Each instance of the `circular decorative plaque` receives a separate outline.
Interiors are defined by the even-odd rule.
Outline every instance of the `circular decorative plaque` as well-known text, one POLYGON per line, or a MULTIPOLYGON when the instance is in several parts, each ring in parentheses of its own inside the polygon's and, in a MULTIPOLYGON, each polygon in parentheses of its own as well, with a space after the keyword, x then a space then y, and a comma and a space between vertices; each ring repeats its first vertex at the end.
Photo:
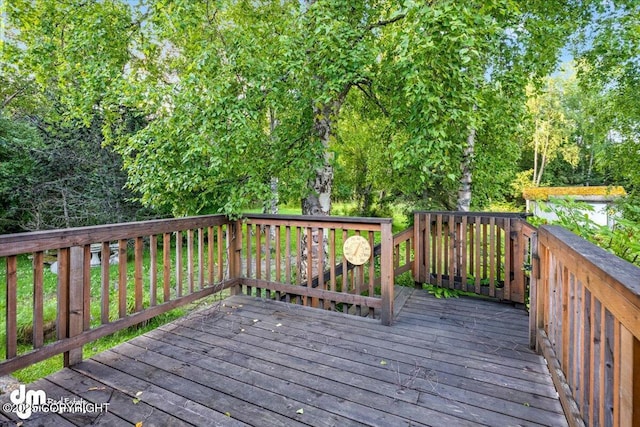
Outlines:
POLYGON ((371 247, 367 239, 362 236, 351 236, 343 243, 343 253, 345 257, 351 264, 358 265, 364 264, 371 257, 371 247))

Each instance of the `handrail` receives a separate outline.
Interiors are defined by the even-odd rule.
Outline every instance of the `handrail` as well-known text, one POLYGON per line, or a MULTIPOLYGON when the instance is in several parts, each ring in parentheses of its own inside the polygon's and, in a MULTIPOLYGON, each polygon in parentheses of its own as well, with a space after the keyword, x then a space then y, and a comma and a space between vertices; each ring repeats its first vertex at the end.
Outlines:
POLYGON ((535 343, 548 361, 570 425, 611 425, 637 426, 640 422, 640 269, 561 227, 555 226, 541 226, 538 232, 539 267, 532 293, 532 315, 535 321, 535 343))
POLYGON ((479 216, 499 218, 514 218, 525 219, 529 217, 533 216, 533 214, 525 212, 494 212, 472 211, 424 211, 420 210, 418 211, 414 211, 414 214, 424 214, 441 215, 468 216, 472 217, 479 216))
POLYGON ((66 247, 88 245, 96 242, 128 239, 142 235, 169 233, 178 230, 194 229, 225 224, 229 222, 224 215, 208 215, 193 217, 165 219, 102 225, 30 232, 0 235, 0 257, 9 256, 24 253, 58 249, 66 247))

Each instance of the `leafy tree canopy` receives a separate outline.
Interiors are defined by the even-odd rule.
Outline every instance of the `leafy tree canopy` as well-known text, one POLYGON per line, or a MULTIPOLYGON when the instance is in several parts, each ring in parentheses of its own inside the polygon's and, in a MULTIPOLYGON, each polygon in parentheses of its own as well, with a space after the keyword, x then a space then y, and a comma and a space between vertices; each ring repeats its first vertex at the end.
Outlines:
MULTIPOLYGON (((492 176, 492 161, 507 168, 497 182, 506 182, 516 171, 500 160, 516 158, 526 83, 554 68, 559 48, 588 15, 588 5, 582 2, 444 1, 433 2, 370 0, 354 2, 343 0, 222 1, 148 0, 134 6, 118 0, 88 1, 16 0, 7 10, 10 48, 4 51, 16 74, 24 75, 43 95, 52 90, 60 120, 80 120, 88 127, 100 114, 106 139, 123 157, 129 184, 147 205, 171 209, 176 214, 211 212, 238 213, 248 201, 269 199, 273 180, 278 179, 282 199, 312 197, 321 205, 330 199, 336 161, 337 141, 375 141, 381 148, 380 157, 368 159, 367 175, 387 160, 393 180, 374 175, 363 180, 417 197, 436 197, 440 205, 451 206, 465 158, 470 162, 469 172, 481 177, 492 176), (477 151, 468 151, 465 143, 471 130, 477 137, 477 151), (136 117, 135 129, 125 117, 136 117), (365 126, 357 130, 357 119, 365 126)), ((477 204, 501 195, 497 186, 481 185, 477 204)), ((317 212, 329 212, 323 204, 317 212)))

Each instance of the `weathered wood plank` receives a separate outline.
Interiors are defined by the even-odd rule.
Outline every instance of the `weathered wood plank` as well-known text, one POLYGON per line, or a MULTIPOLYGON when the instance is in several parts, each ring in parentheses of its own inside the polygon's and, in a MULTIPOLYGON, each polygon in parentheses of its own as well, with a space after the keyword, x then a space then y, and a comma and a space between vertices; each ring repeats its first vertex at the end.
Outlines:
MULTIPOLYGON (((353 343, 353 350, 345 346, 345 332, 331 338, 341 341, 335 344, 320 335, 317 330, 296 332, 296 317, 284 316, 279 327, 269 322, 268 313, 264 319, 251 311, 242 324, 235 323, 238 328, 234 333, 227 328, 229 317, 221 315, 220 319, 215 321, 213 327, 194 326, 195 330, 189 331, 185 328, 171 329, 176 335, 167 336, 160 331, 153 332, 153 337, 170 343, 180 343, 185 335, 189 337, 182 345, 186 349, 201 349, 209 356, 222 353, 234 358, 242 353, 263 359, 270 357, 272 362, 294 367, 298 358, 314 361, 314 371, 320 375, 339 382, 349 381, 350 375, 344 374, 340 377, 339 370, 346 370, 351 373, 370 377, 363 383, 371 385, 373 390, 380 392, 385 389, 384 383, 376 384, 381 379, 393 384, 398 382, 398 369, 405 381, 410 381, 413 386, 419 384, 430 389, 435 385, 422 377, 418 379, 411 377, 411 370, 416 368, 416 356, 403 355, 395 350, 381 349, 366 343, 353 343), (391 366, 394 362, 399 365, 387 367, 380 365, 380 358, 388 360, 391 366), (315 342, 311 347, 307 343, 312 336, 315 342), (243 347, 236 342, 240 339, 246 343, 243 347), (335 356, 341 357, 340 361, 333 362, 335 356), (195 337, 201 344, 192 342, 195 337), (332 374, 331 368, 336 370, 337 374, 332 374), (225 350, 215 350, 221 346, 225 350), (234 341, 227 341, 235 336, 234 341), (314 354, 307 355, 306 351, 314 354)), ((550 425, 556 425, 559 417, 557 412, 548 413, 542 410, 538 415, 550 425)), ((502 389, 500 385, 495 385, 493 390, 482 395, 493 396, 502 389)), ((461 395, 454 387, 448 387, 449 396, 461 395)), ((525 408, 519 401, 507 413, 517 412, 516 408, 525 408)), ((521 395, 525 400, 538 401, 540 397, 521 395)), ((410 398, 412 387, 405 396, 399 396, 395 399, 410 398)), ((500 399, 488 406, 505 405, 500 399)), ((137 345, 150 348, 149 343, 146 341, 137 345)), ((304 363, 299 368, 304 371, 308 364, 304 363)), ((279 373, 282 368, 268 370, 279 373)), ((426 372, 426 368, 420 366, 422 373, 426 372)), ((438 378, 443 378, 440 371, 438 369, 438 378)), ((428 362, 427 366, 432 367, 434 362, 428 362)), ((422 355, 419 360, 425 360, 426 355, 422 355)), ((254 369, 259 369, 260 364, 256 364, 254 369)), ((465 384, 464 379, 457 384, 465 384)), ((462 394, 469 396, 468 391, 462 394)), ((510 394, 504 393, 504 398, 510 394)))
MULTIPOLYGON (((425 348, 419 337, 408 339, 403 336, 396 336, 392 333, 385 336, 385 332, 374 330, 368 328, 364 331, 358 331, 352 324, 348 328, 317 326, 315 323, 304 328, 304 333, 318 335, 326 342, 330 340, 339 339, 346 341, 350 341, 357 346, 379 347, 388 350, 401 351, 413 358, 439 358, 432 354, 430 347, 425 348), (357 331, 355 336, 352 334, 357 331)), ((519 387, 532 389, 531 383, 547 383, 546 392, 548 396, 555 396, 555 392, 547 376, 528 371, 524 362, 517 369, 499 365, 494 365, 487 361, 479 361, 478 364, 466 357, 466 352, 462 352, 463 356, 457 355, 450 351, 443 360, 447 362, 457 363, 466 369, 472 366, 479 366, 478 372, 474 372, 475 377, 485 377, 490 381, 502 384, 506 382, 512 383, 519 387)), ((255 319, 268 319, 269 313, 259 313, 251 309, 255 307, 245 307, 237 313, 243 316, 248 325, 255 319)), ((429 337, 425 336, 424 342, 430 342, 429 337)), ((537 359, 540 364, 541 360, 538 355, 537 359)), ((431 342, 435 337, 431 335, 431 342)))
MULTIPOLYGON (((192 364, 213 376, 220 375, 244 383, 246 388, 255 387, 256 400, 269 409, 278 407, 269 400, 269 392, 295 399, 299 402, 298 406, 304 408, 304 421, 318 426, 357 421, 367 425, 377 425, 382 426, 407 424, 407 419, 372 406, 368 400, 377 394, 364 388, 345 388, 341 393, 339 384, 334 384, 333 389, 327 388, 321 393, 317 392, 319 378, 308 387, 298 384, 297 378, 304 375, 303 372, 292 370, 285 372, 285 367, 278 367, 276 372, 265 373, 253 368, 253 357, 242 357, 237 353, 228 359, 211 357, 207 346, 200 346, 201 351, 192 351, 193 340, 176 335, 170 337, 175 343, 144 339, 141 350, 165 355, 182 362, 192 364), (362 396, 357 399, 356 394, 362 396)), ((388 400, 379 399, 380 404, 388 404, 388 400)), ((369 388, 376 388, 373 380, 369 388)))
MULTIPOLYGON (((219 305, 189 315, 60 372, 47 381, 72 395, 98 402, 109 394, 114 411, 108 411, 111 419, 131 423, 143 420, 143 425, 294 425, 369 425, 373 426, 406 425, 462 426, 491 425, 565 426, 566 422, 543 359, 528 349, 527 317, 523 311, 498 303, 464 299, 438 300, 424 291, 406 287, 406 302, 390 328, 375 320, 240 295, 226 299, 219 305)), ((249 285, 263 287, 263 282, 254 280, 249 285)))
POLYGON ((162 406, 154 407, 145 402, 144 390, 137 396, 130 396, 106 386, 101 382, 97 381, 71 369, 65 369, 48 376, 47 380, 66 390, 73 390, 80 398, 97 405, 108 403, 108 412, 117 416, 131 424, 154 425, 190 426, 191 424, 183 421, 164 411, 162 406))
MULTIPOLYGON (((10 426, 34 427, 47 426, 65 427, 91 425, 110 426, 119 427, 126 422, 122 419, 107 411, 100 411, 96 410, 95 412, 81 413, 66 413, 60 414, 49 412, 43 412, 37 411, 32 413, 28 418, 24 420, 20 418, 13 412, 7 413, 3 411, 1 413, 11 420, 10 426)), ((46 379, 42 379, 30 384, 26 387, 27 391, 32 391, 41 390, 45 392, 46 397, 58 402, 68 399, 68 401, 78 401, 82 398, 73 392, 58 386, 46 379)), ((3 394, 0 398, 1 404, 10 403, 9 394, 3 394)))
MULTIPOLYGON (((312 424, 328 426, 336 424, 338 418, 332 417, 313 406, 313 399, 308 396, 301 396, 301 400, 293 393, 288 398, 270 389, 278 387, 278 384, 253 384, 245 382, 245 378, 233 378, 234 372, 216 372, 216 367, 209 363, 206 368, 199 366, 198 360, 207 361, 200 355, 195 355, 185 360, 180 360, 180 356, 189 350, 182 351, 175 346, 171 357, 129 343, 125 343, 113 349, 114 352, 129 357, 139 363, 144 363, 160 371, 165 375, 171 372, 179 372, 180 377, 188 379, 224 393, 231 393, 239 399, 255 406, 254 414, 258 411, 278 415, 279 425, 283 422, 294 424, 298 415, 297 410, 303 409, 304 420, 309 420, 312 424)), ((233 416, 236 411, 232 406, 228 412, 233 416)), ((263 418, 264 414, 259 413, 258 417, 263 418)), ((245 375, 250 375, 248 371, 243 371, 245 375)), ((317 394, 312 398, 319 398, 317 394)), ((240 416, 239 411, 235 416, 240 416)), ((254 382, 258 378, 253 377, 254 382)))
MULTIPOLYGON (((231 426, 244 426, 245 424, 226 415, 222 412, 216 411, 192 399, 195 395, 192 387, 184 387, 184 396, 158 386, 146 380, 137 378, 124 371, 112 367, 94 360, 88 360, 73 367, 73 370, 86 376, 102 382, 106 387, 117 390, 134 399, 139 398, 149 405, 163 408, 167 412, 182 420, 198 425, 218 426, 222 427, 231 426), (144 391, 141 395, 137 395, 140 391, 144 391)), ((112 352, 104 352, 98 358, 104 361, 109 359, 113 365, 121 367, 118 363, 124 359, 112 352)), ((206 390, 198 390, 202 400, 209 400, 211 396, 206 390)))

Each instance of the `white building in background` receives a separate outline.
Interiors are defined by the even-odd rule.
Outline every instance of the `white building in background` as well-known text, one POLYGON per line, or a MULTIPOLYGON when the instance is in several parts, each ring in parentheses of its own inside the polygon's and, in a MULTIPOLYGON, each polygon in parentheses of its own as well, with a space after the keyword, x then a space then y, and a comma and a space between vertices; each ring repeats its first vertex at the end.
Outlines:
POLYGON ((552 208, 555 206, 554 199, 570 199, 590 205, 594 211, 584 211, 595 224, 602 225, 607 225, 611 227, 615 221, 611 210, 611 206, 618 198, 626 196, 626 192, 623 187, 617 186, 583 186, 581 187, 544 187, 526 188, 523 192, 523 196, 526 201, 526 211, 549 221, 553 221, 557 219, 556 215, 553 211, 547 212, 541 208, 541 202, 552 208))

